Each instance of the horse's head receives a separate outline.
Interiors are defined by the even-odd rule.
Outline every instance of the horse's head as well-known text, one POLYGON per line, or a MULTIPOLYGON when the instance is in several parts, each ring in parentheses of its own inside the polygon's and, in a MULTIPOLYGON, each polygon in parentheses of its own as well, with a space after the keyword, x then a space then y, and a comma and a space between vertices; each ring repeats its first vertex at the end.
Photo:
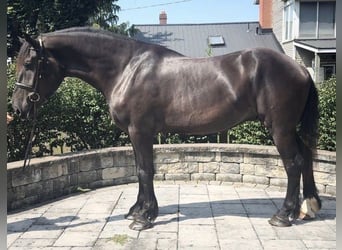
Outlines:
POLYGON ((64 77, 63 75, 62 68, 48 50, 44 48, 43 40, 36 40, 27 35, 25 35, 17 60, 17 84, 16 82, 12 98, 12 104, 15 112, 22 118, 26 119, 33 116, 33 109, 39 106, 51 96, 57 89, 61 83, 64 77))

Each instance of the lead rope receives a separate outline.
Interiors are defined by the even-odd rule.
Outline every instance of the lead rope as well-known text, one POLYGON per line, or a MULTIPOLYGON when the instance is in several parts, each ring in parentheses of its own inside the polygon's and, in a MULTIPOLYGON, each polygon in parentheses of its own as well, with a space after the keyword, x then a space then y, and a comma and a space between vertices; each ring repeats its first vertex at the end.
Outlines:
POLYGON ((24 162, 23 169, 24 169, 29 166, 31 158, 32 148, 33 142, 35 138, 34 138, 36 126, 36 120, 37 122, 36 115, 37 111, 36 110, 36 103, 33 103, 34 115, 32 123, 32 127, 30 133, 29 140, 26 149, 24 162))
MULTIPOLYGON (((37 106, 36 104, 38 100, 39 102, 40 97, 38 93, 37 92, 38 81, 41 76, 39 70, 40 72, 41 63, 43 59, 41 58, 40 57, 38 64, 38 69, 37 67, 38 74, 34 87, 34 95, 30 96, 29 95, 29 99, 33 104, 33 112, 34 112, 33 116, 32 127, 30 133, 29 140, 26 149, 23 168, 24 169, 30 164, 32 149, 33 142, 35 138, 35 133, 37 118, 37 106)), ((42 57, 43 53, 44 46, 42 41, 42 37, 40 36, 39 35, 38 39, 40 46, 40 55, 38 56, 42 57)))

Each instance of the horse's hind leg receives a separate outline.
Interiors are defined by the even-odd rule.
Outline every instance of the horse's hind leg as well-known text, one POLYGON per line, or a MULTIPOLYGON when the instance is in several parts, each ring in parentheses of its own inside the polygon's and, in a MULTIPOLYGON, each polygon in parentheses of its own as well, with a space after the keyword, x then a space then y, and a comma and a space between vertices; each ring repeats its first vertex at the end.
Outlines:
POLYGON ((301 219, 310 219, 315 217, 315 213, 321 208, 321 201, 318 195, 317 190, 314 179, 313 170, 313 163, 312 150, 308 147, 300 139, 301 152, 302 150, 305 160, 305 164, 302 169, 303 185, 303 194, 304 200, 301 207, 300 216, 301 219))
POLYGON ((137 200, 135 204, 130 208, 129 212, 125 217, 129 219, 134 219, 130 226, 131 229, 136 230, 143 230, 152 227, 152 223, 156 218, 158 214, 158 206, 154 191, 153 182, 154 171, 153 160, 153 136, 148 136, 148 133, 140 132, 134 128, 130 128, 129 131, 130 138, 134 149, 136 165, 138 173, 139 185, 139 190, 137 200))
POLYGON ((273 134, 274 142, 280 154, 282 160, 284 164, 288 179, 287 190, 285 199, 283 204, 281 208, 269 221, 271 225, 283 227, 287 226, 291 226, 291 221, 290 223, 289 217, 298 218, 299 214, 300 207, 299 202, 300 182, 301 170, 303 168, 305 160, 302 154, 297 140, 298 136, 296 134, 295 130, 289 131, 279 130, 275 130, 273 134))

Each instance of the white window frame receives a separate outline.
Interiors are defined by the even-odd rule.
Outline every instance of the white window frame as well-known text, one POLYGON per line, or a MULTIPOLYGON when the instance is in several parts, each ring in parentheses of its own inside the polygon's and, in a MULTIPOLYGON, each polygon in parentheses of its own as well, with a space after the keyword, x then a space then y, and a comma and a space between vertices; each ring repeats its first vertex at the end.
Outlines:
POLYGON ((286 1, 286 2, 283 9, 283 28, 284 26, 283 33, 283 42, 285 42, 293 40, 295 36, 295 1, 293 0, 288 0, 290 1, 286 1), (291 8, 288 10, 291 11, 290 15, 292 18, 292 26, 290 31, 288 31, 287 22, 287 14, 286 10, 287 8, 291 8))
POLYGON ((208 43, 209 45, 214 47, 219 46, 223 46, 225 45, 225 41, 223 36, 221 35, 211 35, 209 36, 208 37, 208 43))

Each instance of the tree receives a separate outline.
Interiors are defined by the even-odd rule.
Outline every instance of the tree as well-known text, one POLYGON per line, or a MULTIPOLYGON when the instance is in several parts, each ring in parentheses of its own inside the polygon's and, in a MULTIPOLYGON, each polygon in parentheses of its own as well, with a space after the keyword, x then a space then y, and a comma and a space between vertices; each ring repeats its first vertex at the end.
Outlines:
POLYGON ((134 25, 132 25, 130 26, 128 22, 126 23, 122 23, 118 25, 113 25, 109 27, 108 26, 108 30, 113 32, 119 34, 127 36, 132 37, 138 32, 138 28, 137 30, 134 25))
POLYGON ((97 12, 94 16, 90 18, 90 22, 94 25, 94 24, 105 29, 109 29, 108 28, 116 25, 119 19, 118 15, 116 14, 120 11, 120 7, 116 4, 114 3, 118 1, 118 0, 111 1, 103 0, 99 0, 98 3, 98 7, 97 12))
POLYGON ((115 4, 118 0, 102 0, 98 1, 90 0, 33 0, 29 1, 25 0, 7 0, 7 55, 11 57, 15 56, 20 47, 19 36, 21 36, 25 33, 32 35, 36 35, 40 33, 50 32, 61 29, 70 27, 90 25, 94 22, 99 22, 98 26, 105 28, 112 25, 117 22, 118 18, 116 14, 121 8, 115 4))

